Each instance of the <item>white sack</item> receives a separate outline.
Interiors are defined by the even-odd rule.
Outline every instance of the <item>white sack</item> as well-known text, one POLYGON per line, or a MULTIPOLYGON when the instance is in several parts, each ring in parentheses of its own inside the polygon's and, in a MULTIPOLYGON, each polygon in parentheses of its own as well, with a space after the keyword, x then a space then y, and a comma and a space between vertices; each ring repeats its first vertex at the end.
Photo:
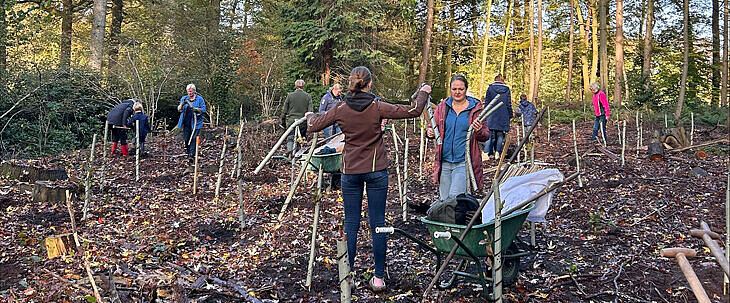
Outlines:
MULTIPOLYGON (((504 205, 502 212, 503 213, 511 209, 556 183, 561 182, 564 178, 563 174, 557 169, 552 168, 538 171, 527 175, 511 177, 500 185, 500 197, 504 205)), ((551 203, 554 192, 553 191, 535 200, 536 206, 528 215, 527 220, 534 222, 545 222, 545 217, 551 203)), ((482 222, 488 222, 494 220, 494 198, 492 195, 482 211, 482 222)))

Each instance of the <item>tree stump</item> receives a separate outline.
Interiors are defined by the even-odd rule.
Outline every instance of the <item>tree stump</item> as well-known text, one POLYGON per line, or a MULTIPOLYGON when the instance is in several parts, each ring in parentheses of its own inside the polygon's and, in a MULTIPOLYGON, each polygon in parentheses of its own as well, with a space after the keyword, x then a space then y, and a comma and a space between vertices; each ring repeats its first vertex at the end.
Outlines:
POLYGON ((65 255, 72 251, 76 249, 72 233, 64 233, 66 234, 54 235, 49 237, 45 239, 45 246, 47 251, 47 255, 49 259, 59 256, 65 255))
POLYGON ((32 195, 34 202, 64 202, 66 199, 66 192, 67 190, 72 192, 76 191, 76 188, 71 186, 57 186, 52 184, 48 181, 36 181, 33 186, 32 195))
POLYGON ((650 160, 653 161, 664 161, 664 147, 662 142, 653 142, 648 145, 648 155, 650 160))
POLYGON ((28 182, 34 182, 40 180, 52 181, 57 180, 64 180, 69 179, 65 169, 46 169, 34 167, 26 165, 7 163, 2 163, 0 166, 0 175, 7 176, 10 178, 28 182))

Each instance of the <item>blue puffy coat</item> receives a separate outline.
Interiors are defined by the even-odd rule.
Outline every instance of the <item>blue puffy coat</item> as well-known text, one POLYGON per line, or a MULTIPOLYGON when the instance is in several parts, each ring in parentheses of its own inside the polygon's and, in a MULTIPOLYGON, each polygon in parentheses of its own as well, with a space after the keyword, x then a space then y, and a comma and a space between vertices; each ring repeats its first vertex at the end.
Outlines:
POLYGON ((143 138, 145 138, 147 134, 151 131, 149 120, 147 115, 141 112, 136 112, 132 117, 127 124, 127 127, 131 128, 131 129, 136 131, 136 121, 139 120, 140 127, 139 134, 142 142, 144 142, 143 138))
POLYGON ((488 117, 487 121, 487 125, 490 130, 498 130, 507 132, 510 128, 510 120, 513 116, 513 113, 511 103, 511 92, 509 87, 502 82, 495 82, 490 84, 486 93, 484 104, 489 104, 496 95, 500 94, 499 101, 505 104, 499 108, 488 117))
POLYGON ((537 111, 535 107, 532 103, 525 99, 521 99, 520 101, 520 105, 518 107, 520 112, 523 117, 524 125, 527 127, 532 126, 535 122, 535 117, 538 112, 537 111))

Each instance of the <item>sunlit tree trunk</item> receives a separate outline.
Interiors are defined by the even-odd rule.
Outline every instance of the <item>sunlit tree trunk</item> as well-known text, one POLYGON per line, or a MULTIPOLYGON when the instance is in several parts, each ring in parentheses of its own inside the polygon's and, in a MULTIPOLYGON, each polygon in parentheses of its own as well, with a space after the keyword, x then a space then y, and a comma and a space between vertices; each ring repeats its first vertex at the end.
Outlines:
POLYGON ((90 48, 89 67, 97 72, 101 72, 104 52, 103 51, 104 37, 106 22, 106 8, 107 0, 93 0, 92 17, 92 22, 90 44, 90 48))
POLYGON ((542 0, 537 0, 538 20, 537 18, 538 36, 538 40, 536 56, 535 75, 535 82, 532 99, 537 102, 539 95, 541 75, 541 69, 543 45, 543 29, 542 22, 543 24, 542 4, 542 0))
POLYGON ((681 115, 683 104, 685 99, 687 79, 688 69, 689 38, 689 0, 683 0, 683 12, 684 20, 683 24, 684 38, 683 61, 683 65, 681 79, 679 96, 677 105, 674 114, 674 120, 676 124, 678 122, 681 115))
POLYGON ((573 7, 573 0, 570 0, 568 3, 570 14, 569 39, 568 69, 567 81, 566 90, 566 103, 570 103, 571 90, 572 82, 573 64, 574 46, 574 27, 575 19, 573 7))
POLYGON ((113 71, 117 69, 118 63, 117 64, 118 58, 119 48, 120 42, 119 38, 121 33, 121 29, 123 21, 123 0, 112 0, 111 16, 112 18, 110 27, 109 40, 109 59, 108 70, 113 71))
POLYGON ((651 72, 652 40, 653 40, 652 33, 653 28, 654 8, 654 0, 648 0, 647 5, 646 22, 644 40, 642 75, 644 83, 644 89, 646 93, 649 90, 651 81, 651 72))
POLYGON ((596 82, 597 78, 598 70, 599 50, 598 43, 599 38, 598 37, 598 17, 594 7, 595 2, 592 1, 588 3, 588 10, 591 21, 591 33, 592 51, 591 74, 591 82, 596 82))
POLYGON ((453 48, 454 12, 454 7, 453 3, 448 5, 449 9, 448 32, 446 54, 445 60, 446 70, 446 86, 446 90, 448 93, 450 86, 449 80, 452 75, 452 56, 453 48))
MULTIPOLYGON (((729 70, 728 69, 728 39, 730 35, 728 35, 729 23, 729 18, 728 14, 730 9, 729 1, 725 1, 724 10, 724 29, 723 34, 724 36, 722 62, 722 68, 721 99, 722 99, 721 103, 730 108, 730 100, 728 100, 728 83, 729 79, 728 74, 729 70)), ((728 126, 730 129, 730 119, 728 119, 728 126)))
POLYGON ((6 15, 5 0, 0 0, 0 87, 4 88, 6 83, 7 63, 7 28, 6 15))
POLYGON ((63 7, 61 12, 62 16, 61 33, 60 42, 59 65, 60 70, 65 71, 70 71, 71 47, 72 32, 73 12, 73 5, 72 0, 63 0, 62 3, 63 7))
MULTIPOLYGON (((502 52, 502 58, 500 68, 500 74, 504 75, 505 72, 504 69, 506 57, 506 51, 510 28, 512 16, 511 9, 512 11, 513 0, 510 0, 508 5, 508 9, 506 13, 508 16, 507 24, 505 28, 504 38, 502 52)), ((542 0, 537 0, 540 1, 542 0)))
POLYGON ((529 72, 528 95, 531 99, 534 94, 535 82, 535 64, 534 60, 535 56, 534 33, 534 0, 527 0, 529 4, 528 3, 529 31, 529 72))
POLYGON ((323 69, 321 77, 322 85, 329 86, 330 82, 331 72, 331 65, 333 54, 333 42, 330 38, 330 40, 325 41, 323 48, 323 69))
POLYGON ((599 35, 600 43, 599 49, 600 55, 600 83, 602 90, 607 91, 608 85, 608 65, 607 34, 608 36, 607 27, 607 0, 600 0, 598 10, 599 8, 599 23, 600 31, 599 35))
POLYGON ((487 80, 486 77, 486 71, 487 53, 489 41, 490 20, 492 4, 492 0, 487 0, 486 30, 484 37, 483 49, 482 50, 481 70, 481 74, 479 86, 479 93, 478 97, 481 98, 484 96, 485 92, 484 88, 487 80))
POLYGON ((589 40, 588 27, 583 17, 581 10, 580 3, 576 1, 576 13, 580 27, 580 33, 582 34, 583 42, 584 47, 581 53, 582 74, 583 84, 583 96, 584 100, 588 100, 590 97, 589 93, 590 93, 589 87, 590 83, 589 63, 588 58, 588 52, 590 48, 589 40))
POLYGON ((625 82, 624 75, 624 61, 623 42, 624 38, 623 31, 623 0, 616 0, 616 27, 615 50, 615 72, 614 95, 614 101, 617 106, 622 106, 622 89, 621 85, 625 82))
POLYGON ((434 14, 434 0, 427 0, 427 19, 425 27, 425 35, 423 41, 422 58, 419 71, 419 84, 425 82, 427 74, 431 40, 434 14))
POLYGON ((712 0, 712 15, 711 19, 712 41, 712 81, 711 79, 712 86, 711 91, 712 99, 711 103, 717 106, 721 106, 720 97, 720 81, 721 73, 720 44, 719 22, 720 8, 720 0, 712 0))

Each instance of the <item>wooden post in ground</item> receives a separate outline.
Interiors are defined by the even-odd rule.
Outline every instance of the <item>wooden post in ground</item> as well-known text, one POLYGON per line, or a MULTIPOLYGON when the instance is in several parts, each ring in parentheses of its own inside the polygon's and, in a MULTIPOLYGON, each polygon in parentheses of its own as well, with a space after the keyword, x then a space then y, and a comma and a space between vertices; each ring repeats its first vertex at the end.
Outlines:
POLYGON ((236 145, 236 149, 238 156, 235 157, 234 169, 231 172, 231 180, 232 178, 240 176, 240 165, 241 157, 239 152, 238 151, 240 148, 240 143, 242 134, 243 126, 243 120, 240 120, 240 125, 239 132, 237 138, 236 145))
MULTIPOLYGON (((79 238, 76 227, 75 220, 72 209, 71 204, 71 197, 70 192, 66 189, 66 204, 69 215, 70 216, 72 231, 77 250, 81 253, 85 268, 89 281, 92 286, 94 296, 97 302, 103 302, 97 287, 89 264, 88 259, 82 246, 80 243, 79 238)), ((96 138, 94 135, 94 142, 96 138)))
MULTIPOLYGON (((497 302, 502 302, 502 249, 501 245, 502 233, 501 227, 502 219, 502 201, 501 201, 499 185, 501 180, 499 174, 506 153, 503 152, 500 156, 500 158, 492 185, 494 208, 494 229, 493 242, 494 254, 492 270, 493 284, 493 299, 497 302)), ((510 143, 508 139, 506 143, 510 143)))
POLYGON ((338 239, 336 244, 337 246, 337 257, 339 280, 341 295, 340 294, 341 303, 349 303, 351 299, 351 291, 349 283, 350 275, 350 266, 348 256, 347 248, 347 244, 345 240, 338 239))
POLYGON ((408 164, 409 142, 409 138, 405 138, 404 161, 404 171, 403 176, 404 174, 403 183, 403 198, 401 202, 402 204, 403 216, 403 220, 406 221, 407 219, 407 201, 408 179, 408 164))
POLYGON ((308 291, 311 291, 311 287, 313 270, 316 247, 316 239, 320 210, 321 193, 322 185, 322 177, 323 175, 321 162, 318 170, 317 189, 317 193, 314 198, 315 206, 313 223, 312 228, 312 235, 310 243, 310 252, 305 287, 307 287, 308 291))
MULTIPOLYGON (((516 137, 517 135, 517 141, 520 141, 522 137, 521 136, 520 131, 520 127, 516 127, 517 131, 516 137)), ((517 163, 521 163, 521 150, 517 150, 517 163)), ((504 148, 503 146, 503 153, 507 151, 505 150, 509 147, 507 146, 505 146, 504 148)), ((505 134, 506 137, 509 134, 505 134)), ((496 141, 495 142, 496 144, 496 141)))
POLYGON ((100 192, 103 192, 104 187, 105 171, 106 165, 107 145, 107 141, 109 124, 108 121, 105 121, 105 126, 103 142, 103 158, 101 170, 101 178, 99 184, 100 192))
POLYGON ((551 121, 550 108, 548 105, 547 109, 548 119, 547 137, 547 141, 550 146, 550 139, 551 121))
MULTIPOLYGON (((726 223, 725 244, 725 253, 726 259, 730 260, 730 164, 728 167, 728 173, 726 189, 726 204, 725 219, 726 223)), ((724 285, 723 289, 726 291, 728 287, 729 278, 728 275, 724 275, 724 285)))
POLYGON ((625 156, 626 138, 626 122, 624 119, 623 124, 623 128, 621 137, 622 139, 622 143, 621 160, 622 166, 625 165, 625 156))
POLYGON ((193 194, 197 194, 197 190, 198 170, 199 148, 200 137, 198 136, 197 135, 195 144, 196 148, 195 156, 194 161, 194 175, 193 190, 193 194))
POLYGON ((690 140, 690 146, 693 145, 693 141, 694 127, 694 114, 695 113, 691 112, 691 123, 690 140))
POLYGON ((419 149, 419 180, 423 182, 423 165, 424 149, 424 145, 425 129, 423 123, 423 119, 421 118, 420 136, 419 149))
POLYGON ((313 138, 311 142, 311 146, 306 158, 303 158, 307 160, 302 163, 299 174, 294 182, 291 187, 283 206, 278 215, 277 220, 281 221, 288 206, 292 199, 297 187, 306 171, 309 165, 309 160, 312 156, 316 147, 318 132, 314 132, 313 138))
POLYGON ((398 140, 397 133, 395 128, 395 124, 394 122, 391 126, 395 149, 395 153, 396 157, 395 158, 397 181, 399 199, 402 205, 403 203, 403 193, 401 175, 400 170, 399 155, 398 140))
POLYGON ((237 148, 236 146, 237 154, 237 160, 235 169, 236 175, 239 206, 238 214, 240 227, 242 229, 245 227, 244 218, 243 202, 242 181, 240 175, 242 158, 241 143, 241 138, 243 126, 243 122, 241 119, 241 126, 239 130, 239 133, 237 141, 237 148))
POLYGON ((665 128, 668 128, 668 120, 666 112, 664 115, 664 120, 665 128))
POLYGON ((215 196, 214 201, 219 201, 220 185, 222 180, 223 170, 224 160, 227 144, 227 139, 226 141, 227 133, 227 128, 226 126, 225 131, 223 138, 223 146, 219 162, 219 169, 218 171, 216 184, 215 191, 215 196))
POLYGON ((135 122, 136 126, 135 127, 136 131, 135 144, 135 181, 138 182, 140 177, 139 167, 140 151, 140 141, 139 124, 140 120, 136 120, 135 122))
MULTIPOLYGON (((575 124, 575 120, 572 121, 573 139, 574 145, 574 149, 576 160, 576 168, 577 172, 580 173, 580 156, 578 152, 577 143, 577 138, 575 124)), ((578 177, 579 188, 582 188, 583 186, 581 178, 579 174, 578 177)))
MULTIPOLYGON (((85 181, 85 200, 83 210, 83 215, 82 220, 85 220, 87 217, 90 200, 91 192, 91 181, 93 166, 94 156, 94 152, 96 140, 96 133, 93 136, 92 144, 90 148, 90 153, 89 160, 87 164, 87 173, 85 181)), ((68 198, 68 191, 67 196, 68 198)))
POLYGON ((606 130, 606 125, 603 124, 603 121, 599 121, 601 135, 602 141, 603 146, 605 147, 607 146, 606 139, 605 128, 606 130))

